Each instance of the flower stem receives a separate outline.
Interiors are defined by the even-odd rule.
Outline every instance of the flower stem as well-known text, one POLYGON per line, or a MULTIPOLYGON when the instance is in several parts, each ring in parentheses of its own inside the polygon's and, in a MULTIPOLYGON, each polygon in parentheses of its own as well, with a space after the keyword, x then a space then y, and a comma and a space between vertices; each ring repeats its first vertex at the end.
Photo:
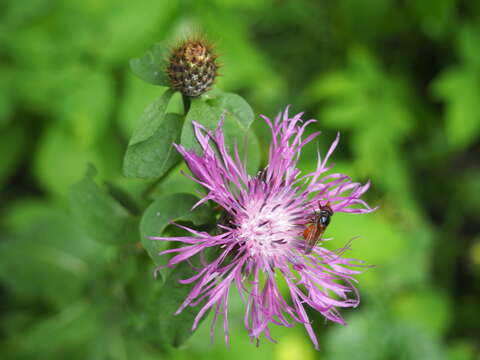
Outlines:
POLYGON ((185 117, 187 115, 190 108, 191 102, 191 98, 189 96, 183 95, 182 94, 182 98, 184 107, 184 113, 185 117))

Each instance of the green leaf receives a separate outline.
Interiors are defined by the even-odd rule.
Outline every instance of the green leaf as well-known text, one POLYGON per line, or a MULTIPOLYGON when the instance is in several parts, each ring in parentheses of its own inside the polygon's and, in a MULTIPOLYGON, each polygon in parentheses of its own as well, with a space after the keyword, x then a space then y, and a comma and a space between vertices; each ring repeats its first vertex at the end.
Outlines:
POLYGON ((104 139, 96 146, 92 148, 82 146, 75 137, 67 133, 58 126, 53 124, 44 130, 34 154, 34 172, 37 182, 47 191, 55 195, 66 196, 71 185, 83 176, 84 170, 89 163, 94 163, 97 167, 100 175, 104 178, 109 178, 120 175, 119 170, 121 166, 122 149, 117 138, 109 136, 104 139))
POLYGON ((140 222, 140 226, 141 240, 143 245, 156 264, 162 266, 166 264, 167 260, 167 256, 159 256, 158 253, 169 248, 170 242, 153 240, 150 237, 161 235, 170 222, 179 220, 192 222, 196 225, 206 224, 211 216, 211 210, 206 205, 202 205, 193 210, 192 207, 200 200, 192 194, 182 193, 177 193, 158 198, 146 209, 140 222))
MULTIPOLYGON (((182 284, 178 282, 181 279, 186 279, 196 274, 189 263, 184 262, 177 265, 173 271, 168 276, 162 288, 159 296, 154 305, 158 313, 158 337, 164 342, 176 347, 182 345, 193 333, 191 329, 195 318, 202 306, 203 302, 194 307, 186 307, 180 314, 175 315, 176 312, 194 286, 194 284, 182 284)), ((202 318, 205 319, 206 315, 202 318)))
POLYGON ((149 1, 144 0, 133 2, 121 0, 122 1, 109 2, 105 3, 115 6, 103 6, 94 11, 95 17, 101 25, 101 29, 95 29, 102 32, 102 42, 96 49, 99 53, 95 55, 104 59, 110 64, 124 64, 126 60, 139 54, 148 46, 154 42, 159 40, 158 35, 165 34, 168 30, 177 20, 177 12, 182 5, 174 1, 161 1, 153 3, 149 1))
POLYGON ((80 178, 83 170, 89 161, 97 163, 95 154, 88 152, 77 143, 74 137, 66 133, 55 125, 44 130, 35 154, 34 172, 37 180, 42 187, 52 193, 64 195, 68 193, 69 186, 80 178))
POLYGON ((153 136, 158 129, 159 129, 163 122, 168 104, 174 92, 172 89, 167 89, 155 102, 149 105, 141 116, 139 120, 135 130, 129 143, 129 146, 131 146, 146 140, 153 136))
POLYGON ((133 73, 143 80, 155 85, 169 86, 167 75, 165 70, 167 63, 167 55, 168 49, 165 43, 156 43, 143 57, 130 60, 130 67, 133 73))
POLYGON ((78 143, 86 146, 90 146, 102 140, 108 130, 111 119, 110 115, 114 104, 114 96, 115 92, 113 79, 108 73, 92 70, 87 67, 81 66, 71 66, 65 73, 66 78, 65 81, 69 85, 61 96, 56 97, 55 105, 57 118, 68 125, 70 132, 75 138, 78 143))
POLYGON ((105 191, 98 187, 94 180, 96 173, 95 167, 89 165, 86 175, 83 180, 71 186, 70 193, 70 204, 73 211, 74 215, 87 234, 97 241, 108 244, 119 244, 129 242, 135 242, 138 238, 136 232, 138 220, 136 219, 112 197, 105 191))
POLYGON ((185 162, 181 162, 165 176, 152 193, 152 198, 156 198, 160 195, 164 196, 167 195, 177 193, 179 188, 184 193, 189 193, 195 195, 199 192, 198 191, 203 189, 199 184, 193 181, 189 178, 184 175, 189 172, 188 167, 185 162))
POLYGON ((254 133, 249 127, 253 118, 253 112, 247 103, 241 97, 226 93, 222 93, 212 99, 205 97, 192 99, 190 109, 186 117, 181 136, 181 144, 186 148, 195 150, 201 153, 201 149, 194 132, 193 121, 203 125, 206 129, 215 130, 219 124, 220 120, 224 115, 224 131, 227 148, 232 156, 234 145, 237 144, 240 156, 247 158, 247 169, 251 172, 255 172, 258 168, 260 161, 260 153, 258 141, 254 133), (238 105, 238 109, 234 110, 235 105, 238 105))
POLYGON ((272 101, 278 100, 279 94, 283 94, 287 92, 287 87, 285 79, 280 76, 278 72, 274 70, 272 58, 257 49, 249 39, 249 25, 240 17, 234 12, 223 11, 221 14, 213 10, 212 6, 201 6, 199 2, 195 2, 195 8, 196 16, 202 27, 207 33, 216 34, 221 34, 222 41, 218 45, 218 53, 223 54, 221 59, 224 64, 226 69, 231 69, 231 71, 225 71, 224 75, 218 78, 218 83, 222 88, 235 89, 245 88, 252 89, 254 97, 268 103, 272 101))
POLYGON ((375 306, 370 308, 364 307, 361 311, 349 316, 348 326, 332 328, 323 341, 326 357, 338 360, 362 359, 367 360, 396 359, 407 359, 440 360, 445 359, 443 355, 443 349, 440 342, 429 334, 406 322, 399 321, 392 317, 386 309, 389 304, 381 301, 379 298, 375 298, 375 306))
POLYGON ((143 81, 133 74, 129 72, 125 74, 123 79, 125 86, 122 99, 119 105, 118 124, 122 133, 125 137, 130 138, 134 131, 138 122, 139 114, 142 114, 146 107, 151 103, 158 98, 160 89, 156 86, 150 84, 143 81))
POLYGON ((0 82, 0 128, 9 123, 13 114, 13 110, 15 103, 12 88, 14 73, 9 67, 0 66, 0 78, 2 78, 2 82, 0 82))
POLYGON ((466 147, 472 143, 477 137, 480 131, 480 116, 478 112, 478 100, 480 96, 480 85, 477 79, 479 75, 479 71, 473 67, 467 66, 452 68, 447 70, 438 77, 433 84, 433 90, 435 95, 446 103, 446 109, 445 113, 446 119, 445 126, 448 140, 452 148, 457 149, 461 149, 466 147))
POLYGON ((456 38, 457 51, 462 59, 464 64, 474 67, 479 69, 480 65, 480 55, 478 51, 478 43, 480 40, 480 26, 477 24, 473 24, 465 23, 458 32, 457 39, 456 38))
POLYGON ((18 167, 21 163, 21 158, 25 152, 25 145, 27 138, 26 133, 26 129, 22 127, 18 123, 0 130, 0 135, 2 139, 0 143, 0 152, 3 156, 0 156, 0 188, 2 188, 4 184, 18 167))
POLYGON ((433 336, 438 337, 442 337, 447 330, 451 321, 451 306, 446 295, 430 289, 422 289, 421 291, 417 291, 400 296, 392 302, 393 312, 396 317, 423 330, 425 333, 429 333, 433 336))
POLYGON ((20 349, 34 359, 39 353, 48 358, 63 358, 62 354, 68 353, 68 351, 73 351, 77 353, 85 350, 85 345, 94 340, 100 332, 102 323, 96 308, 83 300, 81 300, 62 309, 62 311, 50 317, 37 318, 33 325, 22 331, 22 335, 19 339, 20 349))
POLYGON ((146 140, 129 146, 124 159, 123 169, 125 176, 129 177, 146 178, 157 178, 163 175, 180 160, 180 156, 172 144, 180 140, 180 133, 183 123, 183 116, 176 114, 169 113, 164 116, 158 129, 153 135, 146 140))
POLYGON ((196 139, 192 122, 194 121, 206 127, 207 129, 214 130, 217 126, 220 120, 222 113, 221 109, 212 107, 202 98, 198 97, 191 100, 190 108, 184 123, 181 135, 181 145, 188 149, 194 149, 200 153, 201 149, 196 139))
POLYGON ((60 309, 78 299, 87 286, 105 270, 107 264, 105 251, 107 247, 94 241, 80 232, 71 220, 71 214, 61 207, 39 200, 32 199, 18 200, 10 205, 8 213, 3 216, 1 225, 7 235, 0 243, 0 281, 19 301, 23 300, 36 299, 49 305, 60 309))
POLYGON ((455 0, 428 0, 420 1, 410 0, 406 2, 409 9, 410 8, 413 16, 417 18, 419 23, 424 31, 429 35, 438 38, 443 35, 451 28, 455 13, 455 0))
POLYGON ((238 95, 233 93, 221 92, 218 96, 214 97, 210 102, 228 113, 234 116, 245 129, 248 129, 252 123, 254 119, 254 113, 252 109, 245 99, 238 95))

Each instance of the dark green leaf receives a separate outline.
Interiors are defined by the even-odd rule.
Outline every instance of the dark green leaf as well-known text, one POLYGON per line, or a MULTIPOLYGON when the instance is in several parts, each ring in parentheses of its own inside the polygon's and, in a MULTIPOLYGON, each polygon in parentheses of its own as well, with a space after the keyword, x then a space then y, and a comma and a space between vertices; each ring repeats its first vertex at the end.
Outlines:
POLYGON ((7 67, 0 66, 0 77, 2 80, 0 83, 0 128, 8 124, 11 119, 13 113, 14 99, 12 88, 11 84, 13 83, 14 73, 12 70, 7 67))
POLYGON ((47 358, 61 358, 66 351, 73 351, 78 352, 85 348, 85 344, 93 341, 100 331, 102 323, 96 308, 87 302, 80 300, 80 301, 69 305, 60 312, 50 317, 38 318, 34 324, 22 332, 22 336, 19 342, 20 348, 32 358, 36 358, 39 352, 47 358), (49 337, 44 335, 49 333, 49 337))
POLYGON ((25 129, 17 124, 13 124, 11 126, 1 129, 0 134, 2 140, 0 143, 0 153, 2 154, 0 157, 0 189, 12 173, 17 169, 20 164, 20 160, 25 151, 26 134, 25 129))
POLYGON ((130 67, 133 73, 143 80, 152 84, 157 85, 168 86, 168 80, 166 72, 167 57, 168 47, 163 43, 156 43, 143 57, 130 60, 130 67))
POLYGON ((170 245, 170 242, 152 240, 151 237, 156 236, 160 236, 171 221, 176 221, 180 220, 193 222, 196 225, 204 224, 210 219, 211 213, 210 209, 205 205, 200 206, 192 211, 192 207, 200 200, 193 195, 185 193, 178 193, 161 197, 157 199, 147 208, 142 217, 140 224, 140 230, 142 242, 145 248, 157 265, 165 265, 167 261, 167 257, 157 255, 160 251, 168 249, 170 245))
POLYGON ((138 122, 129 144, 131 146, 146 140, 154 135, 161 125, 163 121, 169 101, 172 96, 174 91, 168 88, 155 102, 149 105, 141 116, 138 122))
POLYGON ((138 220, 136 219, 112 197, 105 191, 100 188, 94 181, 96 171, 94 167, 90 165, 83 180, 76 184, 72 185, 70 192, 70 201, 71 207, 75 216, 85 232, 97 241, 109 244, 117 244, 136 241, 138 238, 136 231, 138 220))
POLYGON ((248 104, 240 105, 238 111, 228 110, 232 109, 235 103, 242 103, 243 99, 229 94, 221 94, 217 97, 210 100, 207 98, 196 98, 192 99, 190 109, 186 117, 181 136, 181 144, 188 149, 194 149, 198 152, 202 151, 196 139, 192 121, 194 121, 204 126, 208 129, 213 130, 218 126, 220 120, 224 115, 224 129, 226 146, 232 156, 235 143, 238 147, 239 153, 242 158, 247 157, 247 169, 251 172, 255 172, 258 168, 260 160, 260 155, 258 141, 254 133, 248 128, 252 118, 252 114, 248 104), (241 121, 237 116, 241 116, 241 121))
POLYGON ((174 315, 192 289, 195 284, 182 284, 178 282, 181 279, 186 279, 196 274, 189 263, 183 262, 178 265, 168 276, 162 288, 159 296, 154 305, 158 312, 158 337, 163 341, 175 347, 182 345, 193 333, 191 329, 195 318, 203 304, 202 302, 198 305, 194 307, 186 307, 179 315, 174 315))
POLYGON ((156 131, 146 140, 129 146, 126 153, 124 160, 123 168, 125 176, 129 177, 146 178, 157 178, 163 175, 180 160, 180 156, 172 144, 180 140, 180 133, 183 123, 183 116, 176 114, 169 113, 162 118, 161 123, 156 131))
POLYGON ((13 294, 17 300, 34 298, 55 308, 62 308, 79 298, 92 279, 97 278, 106 266, 106 246, 98 243, 81 233, 71 220, 71 214, 64 209, 40 200, 29 199, 16 201, 9 209, 9 213, 2 217, 2 227, 8 235, 0 240, 0 281, 7 290, 13 294))

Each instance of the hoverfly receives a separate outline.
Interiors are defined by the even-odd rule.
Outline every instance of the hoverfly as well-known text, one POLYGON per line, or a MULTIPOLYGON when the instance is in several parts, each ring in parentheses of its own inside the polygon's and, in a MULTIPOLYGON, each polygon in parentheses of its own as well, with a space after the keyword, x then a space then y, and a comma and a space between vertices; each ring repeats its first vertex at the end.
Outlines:
POLYGON ((303 235, 305 240, 305 254, 310 254, 313 248, 318 242, 328 226, 333 215, 333 211, 330 206, 330 203, 325 204, 324 206, 320 205, 319 208, 319 212, 315 212, 312 220, 304 231, 303 235))

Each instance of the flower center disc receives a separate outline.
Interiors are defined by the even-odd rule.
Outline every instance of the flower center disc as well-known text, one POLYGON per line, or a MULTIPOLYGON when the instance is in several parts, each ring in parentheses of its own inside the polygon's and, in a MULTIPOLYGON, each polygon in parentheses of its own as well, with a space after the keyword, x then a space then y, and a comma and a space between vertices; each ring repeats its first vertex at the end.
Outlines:
POLYGON ((245 206, 245 211, 236 222, 240 225, 237 228, 239 241, 245 242, 247 249, 251 256, 256 256, 269 257, 281 255, 285 255, 295 244, 301 232, 299 225, 295 223, 293 214, 284 207, 285 201, 283 198, 282 202, 278 201, 272 201, 267 204, 263 202, 256 201, 252 201, 245 206))

